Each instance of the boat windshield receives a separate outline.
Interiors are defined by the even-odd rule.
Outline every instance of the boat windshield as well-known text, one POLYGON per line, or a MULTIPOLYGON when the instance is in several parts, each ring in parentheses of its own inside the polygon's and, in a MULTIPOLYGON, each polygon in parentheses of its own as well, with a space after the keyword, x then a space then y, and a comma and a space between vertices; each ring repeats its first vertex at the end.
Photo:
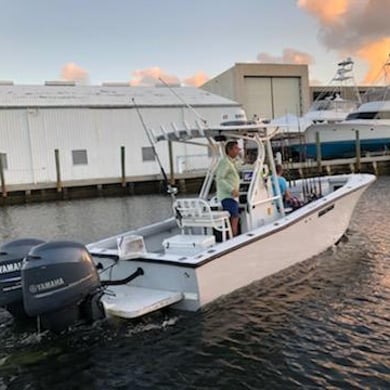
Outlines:
POLYGON ((326 99, 326 100, 317 101, 313 103, 310 109, 310 111, 349 111, 351 110, 357 106, 357 102, 352 101, 348 100, 339 99, 331 100, 326 99))
POLYGON ((352 113, 347 116, 346 121, 360 119, 368 120, 373 119, 390 119, 390 111, 374 111, 370 112, 356 112, 352 113))

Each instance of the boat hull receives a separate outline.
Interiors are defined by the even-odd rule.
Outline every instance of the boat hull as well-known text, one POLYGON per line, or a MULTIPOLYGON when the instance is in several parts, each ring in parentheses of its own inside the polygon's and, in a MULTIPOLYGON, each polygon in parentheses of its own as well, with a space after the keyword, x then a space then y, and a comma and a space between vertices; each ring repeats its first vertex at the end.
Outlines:
POLYGON ((324 202, 323 206, 315 209, 311 212, 303 214, 301 218, 264 235, 250 243, 230 252, 219 258, 199 268, 197 274, 200 297, 199 302, 201 306, 210 302, 220 296, 272 275, 298 263, 317 255, 336 243, 342 236, 348 227, 353 210, 364 189, 362 189, 333 202, 324 202))
POLYGON ((181 292, 184 298, 174 305, 175 308, 194 311, 224 295, 281 271, 320 253, 336 243, 346 231, 354 209, 362 193, 376 178, 371 175, 351 175, 352 181, 330 194, 310 203, 291 214, 275 222, 260 227, 218 245, 214 249, 205 251, 194 257, 177 256, 171 259, 165 256, 116 261, 113 269, 109 271, 112 279, 120 278, 135 271, 139 267, 143 269, 144 274, 132 282, 132 286, 181 292))

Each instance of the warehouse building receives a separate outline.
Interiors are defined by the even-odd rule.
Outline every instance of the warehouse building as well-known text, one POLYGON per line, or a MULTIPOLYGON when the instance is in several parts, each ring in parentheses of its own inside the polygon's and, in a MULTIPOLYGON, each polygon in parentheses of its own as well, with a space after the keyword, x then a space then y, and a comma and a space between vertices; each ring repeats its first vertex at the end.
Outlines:
MULTIPOLYGON (((3 82, 0 86, 0 143, 2 183, 10 192, 13 188, 40 188, 61 183, 80 185, 87 182, 105 183, 117 181, 125 173, 126 181, 156 178, 160 170, 137 109, 148 128, 160 129, 161 124, 169 127, 173 123, 179 126, 184 122, 192 124, 201 116, 207 119, 209 125, 217 125, 224 120, 241 119, 244 115, 241 107, 238 103, 197 88, 177 87, 131 87, 127 84, 108 84, 100 86, 79 86, 72 83, 48 82, 44 85, 24 86, 3 82)), ((174 143, 170 149, 165 141, 155 147, 168 173, 170 165, 176 172, 207 167, 209 160, 205 148, 174 143)))
POLYGON ((285 115, 288 113, 301 116, 308 110, 311 102, 307 65, 283 64, 241 63, 237 63, 231 68, 205 83, 201 88, 208 91, 224 97, 241 103, 245 111, 248 118, 256 117, 262 119, 274 119, 285 115))
MULTIPOLYGON (((154 152, 142 123, 158 131, 161 125, 171 129, 173 123, 179 126, 184 122, 192 124, 201 117, 207 119, 209 126, 218 125, 224 121, 248 118, 271 119, 291 114, 302 116, 309 108, 316 96, 328 87, 309 87, 308 65, 247 63, 239 63, 204 84, 200 89, 180 86, 130 87, 128 83, 106 83, 101 86, 83 86, 70 82, 47 82, 43 85, 23 86, 0 80, 0 193, 36 190, 44 188, 53 188, 61 191, 72 186, 121 184, 159 181, 161 176, 154 152)), ((206 148, 183 144, 162 142, 156 145, 156 150, 166 171, 171 177, 182 178, 201 175, 210 162, 206 148)), ((359 86, 360 94, 365 88, 359 86)))

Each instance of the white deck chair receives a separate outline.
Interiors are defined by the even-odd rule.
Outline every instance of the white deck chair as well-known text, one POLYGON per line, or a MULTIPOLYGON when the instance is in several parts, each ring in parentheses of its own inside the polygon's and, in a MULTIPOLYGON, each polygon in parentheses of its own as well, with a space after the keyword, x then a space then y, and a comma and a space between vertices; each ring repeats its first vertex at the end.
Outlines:
POLYGON ((198 198, 186 198, 184 199, 177 199, 173 204, 173 208, 178 226, 182 229, 182 233, 185 234, 186 228, 192 228, 197 227, 214 229, 222 233, 222 241, 226 241, 226 239, 233 237, 230 221, 230 215, 228 211, 217 211, 211 210, 210 205, 205 200, 198 198))

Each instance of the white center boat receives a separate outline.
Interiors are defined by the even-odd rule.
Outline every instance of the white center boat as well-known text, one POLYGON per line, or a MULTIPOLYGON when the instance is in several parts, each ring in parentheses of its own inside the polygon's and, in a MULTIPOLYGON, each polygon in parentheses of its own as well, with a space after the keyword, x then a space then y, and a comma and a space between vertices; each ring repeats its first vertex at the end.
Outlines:
POLYGON ((375 176, 368 174, 354 174, 313 178, 291 182, 288 190, 304 204, 295 210, 285 208, 278 186, 273 190, 272 182, 277 182, 271 140, 278 130, 254 122, 226 124, 214 129, 199 124, 194 128, 162 130, 160 135, 148 128, 149 137, 153 142, 166 141, 194 143, 209 148, 212 160, 199 195, 191 198, 172 198, 172 217, 157 223, 91 243, 84 247, 78 243, 64 242, 46 243, 24 240, 2 246, 0 257, 0 305, 9 308, 14 314, 22 299, 26 315, 43 317, 50 329, 60 328, 81 316, 91 320, 107 315, 129 318, 135 318, 169 305, 179 309, 194 311, 222 296, 256 281, 276 273, 318 254, 339 241, 348 227, 352 213, 362 193, 375 180, 375 176), (243 146, 257 147, 257 157, 253 165, 243 165, 240 171, 240 234, 233 238, 228 212, 221 210, 220 204, 214 195, 214 178, 217 165, 223 156, 224 142, 230 139, 240 140, 243 146))
POLYGON ((222 296, 318 254, 337 242, 346 231, 355 206, 363 191, 375 180, 375 176, 368 174, 356 174, 313 178, 309 180, 298 180, 290 184, 289 190, 305 204, 297 210, 285 209, 279 190, 274 194, 271 177, 276 174, 270 141, 277 131, 255 124, 243 124, 239 126, 223 126, 213 129, 201 128, 178 130, 153 137, 156 141, 165 140, 193 143, 196 138, 206 139, 213 159, 198 197, 177 199, 173 202, 172 217, 164 221, 89 244, 87 248, 106 271, 101 274, 102 279, 118 279, 142 269, 144 273, 129 284, 110 288, 111 294, 103 298, 107 311, 112 315, 129 318, 137 317, 167 304, 174 304, 175 308, 194 311, 222 296), (228 212, 221 210, 212 190, 216 167, 223 156, 223 143, 224 139, 240 139, 245 143, 257 144, 257 159, 252 166, 243 166, 240 172, 240 210, 241 233, 232 239, 228 212), (150 295, 155 295, 155 300, 143 303, 150 295))

